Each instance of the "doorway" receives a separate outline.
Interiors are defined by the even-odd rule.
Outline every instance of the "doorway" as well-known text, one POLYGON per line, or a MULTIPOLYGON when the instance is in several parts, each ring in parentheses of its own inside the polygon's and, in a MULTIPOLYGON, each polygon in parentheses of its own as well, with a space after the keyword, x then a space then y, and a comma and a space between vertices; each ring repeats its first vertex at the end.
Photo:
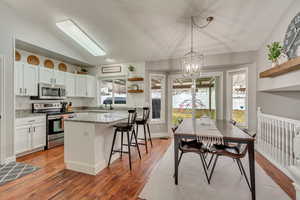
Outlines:
POLYGON ((216 119, 216 81, 214 77, 200 77, 196 79, 195 83, 190 79, 180 77, 173 79, 171 84, 172 102, 172 125, 176 126, 185 118, 193 118, 193 108, 195 111, 195 118, 200 118, 204 116, 208 116, 212 119, 216 119), (195 98, 193 101, 193 91, 192 87, 195 87, 195 98))

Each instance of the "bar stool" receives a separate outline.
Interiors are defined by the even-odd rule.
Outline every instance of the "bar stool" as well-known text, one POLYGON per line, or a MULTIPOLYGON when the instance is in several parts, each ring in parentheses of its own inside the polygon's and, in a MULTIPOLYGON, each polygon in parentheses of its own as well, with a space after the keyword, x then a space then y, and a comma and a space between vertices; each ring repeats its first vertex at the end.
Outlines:
POLYGON ((136 135, 138 135, 138 129, 139 125, 142 125, 144 130, 144 138, 137 138, 140 140, 146 141, 143 143, 139 143, 137 144, 144 145, 145 145, 146 151, 147 154, 148 152, 148 147, 147 143, 148 143, 146 127, 147 125, 148 134, 151 146, 151 147, 153 146, 152 141, 149 125, 148 121, 149 119, 150 110, 149 107, 143 107, 143 115, 141 119, 136 119, 136 135))
POLYGON ((115 130, 113 138, 111 150, 109 159, 108 166, 109 167, 111 160, 112 155, 115 153, 120 153, 120 157, 122 158, 122 154, 124 153, 128 153, 129 157, 129 162, 130 170, 132 169, 131 162, 131 151, 130 149, 132 145, 131 146, 131 142, 132 136, 133 136, 137 145, 134 146, 138 149, 137 150, 139 155, 140 160, 141 158, 141 156, 139 146, 137 140, 137 134, 135 133, 134 126, 136 118, 137 112, 136 114, 136 110, 128 110, 128 122, 125 122, 114 124, 115 130), (118 133, 121 133, 121 149, 119 150, 114 150, 114 148, 116 137, 118 133), (127 139, 127 144, 124 144, 123 141, 123 135, 126 131, 127 139), (127 146, 128 148, 128 152, 123 151, 123 146, 127 146), (131 137, 131 139, 130 140, 129 134, 130 130, 132 132, 131 137))

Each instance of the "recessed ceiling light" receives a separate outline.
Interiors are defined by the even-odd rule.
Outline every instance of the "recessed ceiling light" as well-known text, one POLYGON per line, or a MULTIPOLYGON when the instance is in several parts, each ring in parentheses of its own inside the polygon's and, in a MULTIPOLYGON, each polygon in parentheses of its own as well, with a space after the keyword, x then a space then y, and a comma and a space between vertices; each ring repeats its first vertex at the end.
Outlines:
POLYGON ((115 59, 111 58, 106 58, 105 61, 107 62, 111 62, 109 63, 115 62, 115 59))
POLYGON ((71 20, 67 20, 59 22, 56 23, 57 27, 74 40, 80 45, 88 51, 94 56, 102 56, 106 54, 104 50, 93 40, 76 24, 71 20))

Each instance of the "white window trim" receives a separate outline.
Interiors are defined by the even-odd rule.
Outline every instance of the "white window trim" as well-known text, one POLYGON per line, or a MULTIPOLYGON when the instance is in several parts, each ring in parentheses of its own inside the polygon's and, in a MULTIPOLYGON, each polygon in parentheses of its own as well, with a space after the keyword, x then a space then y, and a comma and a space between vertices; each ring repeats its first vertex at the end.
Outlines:
MULTIPOLYGON (((126 104, 115 104, 114 101, 114 92, 112 93, 112 104, 113 106, 122 107, 127 107, 128 103, 128 95, 127 84, 127 80, 126 76, 117 76, 113 77, 107 77, 98 79, 99 88, 98 91, 99 91, 98 98, 98 105, 103 106, 105 105, 103 104, 101 104, 102 97, 101 94, 101 81, 108 80, 113 80, 114 83, 114 80, 119 79, 123 79, 125 80, 126 96, 126 104)), ((113 87, 113 92, 114 90, 114 89, 113 87)), ((114 84, 113 86, 114 87, 114 84)))
POLYGON ((165 105, 166 105, 165 101, 166 97, 166 75, 164 74, 150 73, 149 76, 149 98, 150 106, 149 104, 150 110, 150 124, 164 124, 166 120, 165 105), (162 77, 163 83, 162 82, 163 89, 162 87, 161 109, 161 118, 159 119, 152 119, 152 105, 151 88, 151 80, 153 76, 158 77, 162 77))
POLYGON ((5 162, 5 151, 4 146, 5 148, 5 129, 4 125, 5 126, 4 108, 4 90, 5 86, 4 75, 5 57, 2 55, 0 55, 0 93, 0 113, 1 117, 0 126, 0 164, 4 164, 5 162))
POLYGON ((226 71, 226 92, 227 96, 226 100, 227 104, 226 120, 231 120, 232 112, 232 74, 241 72, 245 72, 246 74, 246 100, 245 105, 246 109, 245 110, 246 114, 245 119, 245 123, 239 124, 239 125, 243 126, 248 127, 249 122, 248 124, 249 114, 248 107, 249 95, 248 97, 249 85, 248 86, 249 79, 248 68, 246 67, 242 68, 240 68, 226 71))

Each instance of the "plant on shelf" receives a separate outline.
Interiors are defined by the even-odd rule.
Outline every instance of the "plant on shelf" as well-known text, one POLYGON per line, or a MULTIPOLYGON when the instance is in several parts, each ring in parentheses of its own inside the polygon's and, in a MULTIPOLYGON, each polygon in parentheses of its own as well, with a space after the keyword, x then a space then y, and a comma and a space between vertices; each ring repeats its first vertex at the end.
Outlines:
POLYGON ((282 55, 283 49, 282 44, 281 46, 280 42, 274 42, 272 43, 268 45, 267 44, 268 52, 268 59, 272 62, 272 66, 278 65, 278 60, 281 55, 282 55))
POLYGON ((135 67, 131 65, 130 66, 129 64, 128 69, 130 72, 134 72, 135 71, 135 67))

